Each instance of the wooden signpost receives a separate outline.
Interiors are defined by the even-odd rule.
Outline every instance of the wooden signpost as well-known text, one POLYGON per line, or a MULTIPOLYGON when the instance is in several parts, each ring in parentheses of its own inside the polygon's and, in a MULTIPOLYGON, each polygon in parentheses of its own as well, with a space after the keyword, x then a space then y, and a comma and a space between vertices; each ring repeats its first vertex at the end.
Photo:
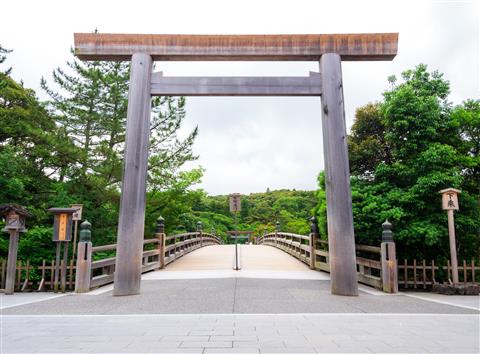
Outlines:
POLYGON ((2 231, 9 232, 9 244, 5 290, 5 295, 10 295, 14 293, 17 258, 19 234, 27 231, 25 227, 26 218, 29 214, 26 209, 21 206, 12 204, 4 204, 0 206, 0 215, 5 218, 5 226, 2 231))
POLYGON ((56 244, 56 253, 54 277, 54 292, 58 292, 58 281, 60 269, 61 269, 61 282, 60 286, 63 293, 66 289, 66 279, 68 255, 68 242, 70 242, 72 237, 72 216, 76 211, 76 209, 70 208, 51 208, 47 210, 54 214, 53 240, 56 244), (63 258, 61 260, 61 249, 63 243, 63 258))
POLYGON ((234 193, 229 195, 229 202, 230 212, 234 214, 235 214, 241 211, 241 195, 238 193, 234 193))
POLYGON ((452 280, 454 284, 458 284, 459 280, 458 273, 458 266, 456 244, 455 236, 454 215, 454 211, 459 209, 458 196, 461 192, 460 190, 452 188, 447 188, 438 192, 442 195, 442 209, 447 211, 449 239, 451 258, 452 280))
POLYGON ((77 238, 78 226, 78 222, 82 220, 82 218, 83 204, 71 204, 70 207, 76 210, 72 215, 72 219, 74 223, 74 230, 73 243, 72 254, 72 258, 75 259, 77 247, 77 238))
MULTIPOLYGON (((234 225, 236 231, 238 229, 238 225, 237 215, 241 210, 241 195, 238 193, 233 193, 229 195, 229 202, 230 212, 234 214, 234 225)), ((239 262, 238 240, 238 233, 234 233, 235 248, 234 263, 234 270, 238 270, 240 269, 239 262)))
POLYGON ((142 249, 144 233, 146 178, 151 98, 153 96, 321 96, 321 100, 327 203, 327 215, 332 293, 340 295, 358 295, 358 289, 354 237, 345 118, 341 61, 368 61, 391 60, 397 55, 398 33, 337 34, 281 35, 176 35, 75 33, 74 38, 75 55, 82 60, 131 60, 131 69, 122 190, 118 234, 117 259, 114 286, 114 295, 130 295, 139 293, 140 288, 142 249), (152 63, 156 61, 317 61, 320 65, 320 72, 298 77, 166 77, 161 73, 152 73, 152 63))

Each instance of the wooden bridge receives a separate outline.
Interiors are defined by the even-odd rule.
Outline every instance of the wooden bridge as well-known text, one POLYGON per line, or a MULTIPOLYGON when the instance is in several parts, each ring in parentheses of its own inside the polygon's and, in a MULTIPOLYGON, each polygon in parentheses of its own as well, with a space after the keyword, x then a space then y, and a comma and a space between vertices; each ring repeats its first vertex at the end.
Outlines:
MULTIPOLYGON (((193 273, 203 271, 211 278, 218 276, 233 276, 234 246, 222 244, 222 239, 215 235, 199 231, 165 236, 161 224, 153 238, 145 239, 142 257, 142 273, 149 273, 147 278, 171 279, 179 276, 178 272, 188 272, 190 277, 202 275, 193 273)), ((328 280, 330 268, 328 244, 327 240, 319 239, 317 234, 301 235, 277 231, 254 238, 255 244, 240 246, 240 270, 236 276, 243 277, 263 277, 267 276, 280 277, 279 272, 291 279, 309 278, 328 280)), ((356 244, 356 255, 357 275, 359 282, 387 292, 395 292, 397 288, 410 289, 427 289, 450 278, 451 270, 450 263, 442 264, 433 260, 400 260, 397 265, 393 241, 388 241, 379 246, 356 244), (390 247, 388 260, 386 255, 387 246, 390 247), (382 280, 387 274, 391 279, 382 280)), ((116 260, 116 244, 92 246, 91 242, 80 241, 76 265, 73 259, 64 267, 60 266, 62 273, 57 288, 80 292, 85 292, 113 283, 116 260), (61 286, 60 282, 65 282, 65 287, 61 286)), ((27 262, 17 262, 15 292, 44 291, 51 291, 55 289, 55 281, 54 272, 56 265, 54 260, 44 260, 40 266, 27 262), (32 273, 40 274, 39 279, 33 279, 32 273)), ((473 261, 463 260, 459 280, 464 284, 475 283, 475 276, 480 273, 480 266, 473 261)), ((2 260, 0 264, 0 289, 5 289, 6 261, 2 260)))
MULTIPOLYGON (((309 269, 305 264, 284 252, 278 249, 262 245, 239 245, 239 261, 241 270, 294 271, 308 271, 309 269)), ((235 255, 235 245, 213 245, 211 246, 202 248, 183 257, 165 267, 165 271, 185 271, 210 270, 214 271, 219 270, 232 270, 232 267, 235 255)))
MULTIPOLYGON (((324 272, 324 279, 329 279, 326 273, 330 272, 328 242, 319 238, 315 222, 312 225, 312 232, 308 235, 302 235, 277 231, 255 238, 254 244, 242 245, 235 252, 235 245, 224 245, 221 238, 210 233, 205 233, 200 229, 194 232, 171 235, 165 235, 164 221, 160 217, 154 238, 144 240, 144 250, 142 256, 142 273, 158 270, 171 271, 224 271, 239 268, 245 271, 283 271, 324 272)), ((359 282, 363 283, 390 293, 398 292, 397 267, 393 240, 385 239, 380 246, 356 245, 357 256, 356 261, 359 282)), ((87 236, 83 242, 79 242, 76 270, 75 292, 81 293, 113 282, 116 262, 115 255, 102 259, 97 259, 100 252, 115 252, 117 244, 93 247, 87 236)))

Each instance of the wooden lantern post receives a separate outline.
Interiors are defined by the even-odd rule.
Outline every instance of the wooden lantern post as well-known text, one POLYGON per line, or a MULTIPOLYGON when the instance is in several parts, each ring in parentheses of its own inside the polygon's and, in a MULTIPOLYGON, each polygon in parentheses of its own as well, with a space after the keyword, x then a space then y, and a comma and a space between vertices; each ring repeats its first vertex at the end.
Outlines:
POLYGON ((26 232, 25 223, 26 217, 30 215, 24 207, 12 204, 4 204, 0 206, 0 213, 5 219, 5 226, 2 231, 8 232, 10 237, 9 244, 5 290, 5 294, 10 295, 14 293, 15 280, 17 257, 19 234, 21 232, 26 232))
POLYGON ((72 235, 72 216, 77 210, 73 208, 51 208, 47 210, 54 214, 54 219, 53 240, 56 244, 56 255, 54 277, 54 292, 58 292, 58 280, 60 267, 60 263, 62 262, 61 266, 61 291, 65 293, 66 287, 66 278, 68 254, 68 242, 71 241, 72 235), (61 246, 62 242, 64 247, 63 255, 63 259, 61 260, 61 246))
POLYGON ((458 196, 461 192, 460 190, 452 188, 447 188, 438 192, 442 195, 442 209, 447 211, 449 239, 451 259, 452 273, 452 280, 455 285, 459 282, 458 271, 458 265, 457 256, 455 235, 454 216, 454 210, 459 210, 458 196))

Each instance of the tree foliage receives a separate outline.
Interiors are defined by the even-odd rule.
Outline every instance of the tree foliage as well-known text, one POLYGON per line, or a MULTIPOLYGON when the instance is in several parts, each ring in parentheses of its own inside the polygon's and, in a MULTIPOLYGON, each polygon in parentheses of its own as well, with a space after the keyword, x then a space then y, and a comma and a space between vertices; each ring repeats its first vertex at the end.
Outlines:
POLYGON ((385 91, 383 102, 366 105, 358 109, 349 139, 349 149, 352 179, 352 196, 356 239, 362 243, 378 244, 381 233, 381 223, 387 218, 393 222, 397 245, 401 257, 415 258, 447 258, 449 254, 446 213, 441 210, 439 190, 449 187, 457 188, 463 191, 460 197, 461 209, 456 214, 456 221, 459 258, 479 257, 480 233, 479 181, 480 101, 467 101, 455 108, 448 102, 449 84, 438 71, 429 72, 424 64, 402 74, 402 82, 398 83, 394 77, 390 78, 391 88, 385 91))
MULTIPOLYGON (((67 207, 74 202, 84 204, 84 216, 93 224, 93 237, 95 244, 115 243, 119 203, 128 94, 129 63, 113 62, 81 62, 73 58, 65 68, 57 68, 53 73, 53 85, 47 84, 47 80, 42 78, 41 85, 51 98, 49 102, 40 102, 33 91, 16 82, 6 73, 0 73, 0 170, 0 203, 17 203, 25 206, 34 215, 28 220, 29 232, 22 236, 19 252, 20 259, 38 259, 51 257, 54 248, 51 242, 52 216, 45 211, 50 207, 67 207)), ((185 116, 185 98, 152 98, 152 107, 148 185, 148 198, 153 206, 174 204, 169 198, 181 200, 187 199, 188 187, 200 181, 202 169, 185 172, 179 171, 184 162, 194 160, 192 145, 198 132, 196 127, 184 140, 177 136, 185 116)), ((0 253, 6 254, 8 244, 3 238, 0 244, 0 253)), ((154 222, 152 215, 147 214, 148 230, 154 222)), ((3 62, 5 50, 0 55, 3 62)))
MULTIPOLYGON (((241 209, 237 221, 239 230, 244 230, 253 231, 255 235, 260 235, 266 232, 271 232, 275 230, 275 225, 278 220, 282 231, 303 234, 308 234, 310 229, 307 219, 313 215, 313 211, 317 202, 314 191, 278 190, 273 191, 267 190, 267 193, 253 193, 242 196, 241 209)), ((209 196, 205 193, 199 191, 198 198, 192 208, 194 216, 203 223, 206 231, 213 229, 218 233, 225 234, 227 230, 235 230, 235 220, 229 210, 229 200, 227 195, 213 196, 209 196)))

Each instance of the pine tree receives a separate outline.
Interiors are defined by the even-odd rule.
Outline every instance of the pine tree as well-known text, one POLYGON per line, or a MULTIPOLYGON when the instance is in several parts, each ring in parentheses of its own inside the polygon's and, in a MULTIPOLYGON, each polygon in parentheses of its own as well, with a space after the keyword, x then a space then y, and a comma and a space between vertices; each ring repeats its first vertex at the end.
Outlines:
MULTIPOLYGON (((0 43, 0 64, 4 63, 4 62, 6 59, 6 54, 10 53, 13 50, 4 49, 0 43)), ((12 68, 10 67, 6 71, 2 72, 6 75, 10 75, 12 68)))
MULTIPOLYGON (((102 113, 102 88, 103 72, 100 67, 102 65, 98 62, 92 62, 82 63, 75 59, 67 64, 74 74, 70 74, 58 67, 53 73, 53 77, 54 81, 67 95, 62 94, 54 91, 47 86, 46 80, 42 77, 41 82, 41 86, 49 95, 52 99, 50 105, 57 116, 57 123, 63 128, 66 135, 74 140, 75 144, 81 149, 82 153, 79 163, 81 173, 78 177, 85 179, 87 173, 92 172, 94 163, 99 159, 96 155, 96 147, 101 139, 102 131, 100 118, 102 113)), ((62 180, 63 178, 66 171, 62 171, 62 180)))
MULTIPOLYGON (((41 83, 42 87, 51 97, 50 107, 59 117, 58 121, 65 131, 83 151, 79 165, 81 173, 78 177, 85 181, 89 180, 102 188, 118 189, 120 185, 125 137, 125 130, 128 100, 129 63, 119 62, 81 62, 75 58, 67 63, 70 72, 57 68, 53 73, 53 81, 60 89, 62 93, 57 92, 49 87, 44 78, 41 83)), ((198 133, 197 127, 184 139, 179 139, 178 132, 185 117, 185 98, 155 97, 152 102, 148 189, 163 189, 174 184, 180 167, 187 161, 196 159, 192 151, 193 142, 198 133)))

